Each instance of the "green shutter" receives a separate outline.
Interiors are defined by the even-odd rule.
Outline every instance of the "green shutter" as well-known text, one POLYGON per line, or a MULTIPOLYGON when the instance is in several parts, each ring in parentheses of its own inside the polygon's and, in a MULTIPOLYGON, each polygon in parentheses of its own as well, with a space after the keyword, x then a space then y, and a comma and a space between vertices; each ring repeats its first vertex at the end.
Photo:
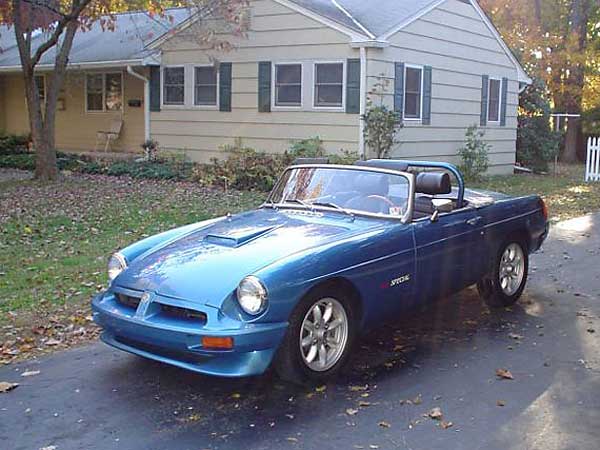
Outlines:
POLYGON ((401 121, 403 118, 404 102, 404 77, 405 67, 404 63, 400 62, 396 62, 395 65, 394 95, 394 110, 398 115, 398 117, 401 121))
POLYGON ((157 112, 161 110, 161 70, 160 66, 150 66, 150 111, 157 112))
POLYGON ((219 111, 230 112, 232 107, 232 63, 220 63, 219 68, 219 111))
POLYGON ((423 103, 422 120, 422 124, 427 125, 431 125, 431 112, 432 90, 432 66, 425 66, 423 70, 423 103))
POLYGON ((489 75, 483 75, 482 78, 481 104, 480 126, 487 126, 488 106, 488 102, 489 80, 489 75))
POLYGON ((501 111, 500 124, 502 126, 506 126, 507 101, 508 93, 508 79, 503 77, 502 82, 501 107, 501 111))
POLYGON ((272 74, 271 62, 259 62, 258 71, 258 112, 271 112, 271 72, 272 74))
POLYGON ((346 113, 355 114, 360 113, 360 94, 361 96, 360 88, 361 68, 359 59, 348 59, 347 62, 346 97, 346 113))

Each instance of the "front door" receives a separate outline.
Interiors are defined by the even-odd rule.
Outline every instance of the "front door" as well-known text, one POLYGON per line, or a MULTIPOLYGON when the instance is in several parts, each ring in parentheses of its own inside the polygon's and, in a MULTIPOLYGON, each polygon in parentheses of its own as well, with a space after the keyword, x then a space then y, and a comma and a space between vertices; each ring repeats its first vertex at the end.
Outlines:
POLYGON ((483 234, 483 220, 476 209, 466 208, 453 212, 439 215, 438 220, 434 222, 427 218, 417 220, 413 223, 416 248, 416 260, 417 282, 415 288, 415 298, 420 302, 429 300, 458 291, 477 281, 478 267, 481 263, 481 256, 484 243, 483 234))

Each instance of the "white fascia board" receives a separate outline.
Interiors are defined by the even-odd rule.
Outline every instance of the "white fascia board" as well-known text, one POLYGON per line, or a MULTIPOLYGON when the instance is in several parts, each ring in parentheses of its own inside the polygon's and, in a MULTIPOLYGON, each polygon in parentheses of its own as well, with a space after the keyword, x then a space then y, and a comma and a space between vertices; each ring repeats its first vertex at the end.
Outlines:
MULTIPOLYGON (((293 10, 342 33, 352 38, 352 40, 362 40, 372 38, 374 37, 365 29, 365 34, 359 33, 335 21, 329 19, 297 4, 287 0, 272 0, 281 5, 293 10)), ((349 14, 346 12, 344 13, 355 22, 349 14)), ((334 3, 335 6, 342 11, 344 10, 334 3)), ((362 25, 356 24, 362 29, 363 29, 362 25)))
POLYGON ((364 40, 354 41, 350 42, 350 48, 384 48, 389 47, 390 44, 389 41, 385 41, 374 39, 372 40, 364 40))
POLYGON ((377 38, 380 40, 388 40, 392 36, 416 20, 433 10, 446 1, 447 0, 439 0, 431 4, 420 10, 416 13, 395 26, 385 33, 377 38))
MULTIPOLYGON (((69 63, 66 70, 102 69, 107 68, 135 66, 143 66, 143 59, 133 59, 131 60, 99 61, 95 62, 69 63)), ((15 73, 22 72, 22 65, 15 65, 11 66, 0 66, 0 73, 15 73)), ((36 70, 45 71, 50 71, 54 70, 54 64, 40 64, 35 67, 36 70)))
MULTIPOLYGON (((353 19, 346 13, 359 27, 365 31, 365 34, 359 33, 339 23, 329 19, 287 0, 272 0, 275 2, 314 20, 340 32, 357 41, 375 38, 372 34, 353 19)), ((176 34, 186 29, 198 20, 198 15, 190 17, 174 28, 166 32, 148 44, 145 48, 151 50, 159 48, 169 39, 176 34)))
POLYGON ((351 13, 342 6, 335 0, 331 0, 332 4, 337 8, 345 15, 371 39, 375 39, 376 36, 372 33, 356 19, 351 15, 351 13))

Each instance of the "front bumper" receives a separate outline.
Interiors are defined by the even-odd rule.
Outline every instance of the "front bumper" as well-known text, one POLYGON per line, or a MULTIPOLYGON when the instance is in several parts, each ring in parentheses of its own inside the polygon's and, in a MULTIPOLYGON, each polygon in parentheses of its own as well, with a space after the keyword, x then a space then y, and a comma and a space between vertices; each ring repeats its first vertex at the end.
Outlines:
MULTIPOLYGON (((206 316, 206 321, 202 323, 191 320, 179 320, 162 316, 154 309, 144 306, 145 314, 140 314, 140 307, 136 309, 122 305, 111 291, 93 297, 92 303, 93 319, 103 330, 101 338, 104 342, 116 348, 144 357, 204 374, 231 377, 241 377, 261 374, 268 368, 287 329, 287 323, 246 323, 226 317, 216 308, 194 305, 194 309, 202 309, 206 316), (226 336, 233 337, 234 345, 232 350, 214 350, 203 348, 201 344, 202 336, 226 336)), ((154 296, 152 302, 157 305, 166 304, 170 306, 189 308, 191 304, 179 300, 154 296)))

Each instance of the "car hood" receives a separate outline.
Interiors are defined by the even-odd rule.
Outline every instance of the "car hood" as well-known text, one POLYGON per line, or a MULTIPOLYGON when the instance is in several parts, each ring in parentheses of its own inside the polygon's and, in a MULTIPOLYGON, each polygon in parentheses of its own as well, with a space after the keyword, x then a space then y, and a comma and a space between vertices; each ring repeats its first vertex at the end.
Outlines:
POLYGON ((183 299, 219 307, 227 296, 233 292, 242 278, 286 256, 380 226, 382 221, 374 219, 350 218, 339 213, 314 213, 304 210, 286 210, 260 209, 231 217, 185 235, 162 246, 158 246, 133 260, 125 271, 115 279, 115 284, 130 289, 155 292, 161 295, 183 299))

